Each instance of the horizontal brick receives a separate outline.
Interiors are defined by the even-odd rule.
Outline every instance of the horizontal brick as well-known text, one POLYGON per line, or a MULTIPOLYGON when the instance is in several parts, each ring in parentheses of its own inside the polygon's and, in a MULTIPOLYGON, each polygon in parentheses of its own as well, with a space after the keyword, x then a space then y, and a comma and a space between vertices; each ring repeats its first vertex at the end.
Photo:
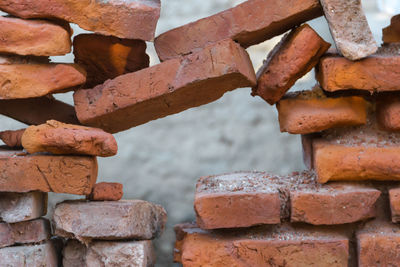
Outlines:
POLYGON ((142 267, 147 267, 154 266, 155 262, 155 257, 152 244, 150 240, 142 241, 123 241, 119 242, 101 241, 95 241, 90 243, 87 247, 83 244, 75 240, 69 240, 63 250, 63 266, 74 266, 78 267, 83 266, 110 266, 129 267, 133 266, 142 267))
POLYGON ((97 161, 95 157, 87 156, 58 156, 42 154, 27 155, 21 151, 11 151, 0 149, 0 169, 2 170, 0 174, 0 192, 24 192, 35 191, 63 193, 82 195, 86 195, 90 194, 91 190, 97 179, 97 161))
POLYGON ((377 120, 381 128, 390 131, 400 131, 400 98, 397 96, 390 95, 387 97, 382 97, 377 100, 376 110, 377 120))
POLYGON ((391 210, 392 222, 397 223, 399 223, 400 221, 400 188, 393 188, 389 190, 389 194, 390 206, 391 210))
POLYGON ((19 130, 12 130, 4 131, 0 132, 0 138, 8 147, 15 148, 22 148, 22 145, 21 140, 22 136, 25 131, 25 129, 21 129, 19 130))
POLYGON ((382 30, 383 37, 382 39, 384 43, 399 43, 400 41, 400 15, 395 15, 397 16, 393 16, 391 19, 390 25, 382 30))
POLYGON ((276 105, 279 114, 280 132, 288 132, 292 134, 308 134, 332 128, 365 124, 367 121, 368 102, 362 97, 357 96, 341 97, 326 97, 318 88, 311 91, 306 91, 288 94, 281 100, 276 105))
POLYGON ((5 247, 20 244, 38 243, 49 239, 50 237, 51 230, 49 221, 45 219, 38 219, 34 220, 16 223, 11 224, 5 223, 0 223, 0 247, 5 247))
POLYGON ((331 45, 323 40, 309 25, 305 24, 300 27, 293 30, 282 39, 269 54, 263 65, 257 73, 258 84, 253 89, 252 95, 258 95, 272 105, 279 101, 284 95, 295 83, 299 79, 311 70, 318 62, 320 57, 328 50, 331 45))
POLYGON ((31 125, 33 124, 36 125, 44 123, 48 120, 54 119, 61 122, 73 124, 80 124, 76 116, 74 107, 63 102, 57 100, 50 96, 43 97, 37 98, 20 99, 4 100, 0 100, 0 114, 14 119, 26 124, 31 125))
POLYGON ((149 66, 149 57, 146 53, 146 43, 141 40, 136 40, 122 39, 111 36, 104 36, 96 34, 80 34, 74 38, 73 44, 74 50, 75 62, 84 68, 87 73, 87 78, 85 88, 90 88, 96 85, 104 83, 106 80, 115 78, 123 74, 134 72, 149 66))
POLYGON ((73 87, 83 84, 86 80, 86 75, 83 70, 78 67, 78 65, 70 64, 43 63, 32 60, 26 63, 22 62, 15 58, 10 58, 0 57, 0 99, 10 99, 29 98, 45 96, 45 95, 62 91, 69 90, 73 87))
POLYGON ((160 0, 148 0, 126 1, 113 0, 103 1, 97 0, 88 2, 79 0, 48 0, 44 1, 18 0, 2 0, 0 3, 0 10, 22 18, 47 18, 51 19, 55 18, 78 24, 83 29, 106 35, 113 35, 121 38, 134 39, 141 39, 149 41, 153 39, 156 26, 160 13, 160 0))
POLYGON ((317 78, 323 89, 330 92, 341 90, 355 89, 356 90, 366 90, 372 92, 397 91, 400 86, 400 73, 397 71, 400 66, 400 56, 392 55, 383 55, 377 54, 358 61, 351 61, 343 57, 335 56, 329 56, 322 58, 319 64, 317 74, 317 78))
POLYGON ((119 132, 144 123, 173 114, 217 100, 226 92, 237 88, 255 85, 255 76, 252 64, 246 51, 237 44, 230 40, 225 40, 208 47, 201 51, 183 58, 170 60, 155 66, 129 74, 122 75, 92 89, 82 89, 75 92, 74 99, 77 116, 82 124, 100 128, 112 133, 119 132))
POLYGON ((124 240, 128 239, 145 240, 152 239, 159 236, 163 232, 166 221, 166 212, 161 206, 140 200, 125 200, 123 201, 91 202, 79 201, 67 201, 57 204, 53 216, 55 234, 62 237, 84 240, 98 239, 103 240, 124 240))
POLYGON ((159 57, 162 61, 176 57, 180 55, 185 55, 202 48, 211 43, 217 42, 224 39, 232 39, 236 41, 246 48, 252 45, 257 44, 283 33, 302 23, 322 15, 322 10, 318 1, 314 0, 283 0, 279 1, 269 0, 249 0, 237 6, 206 18, 185 25, 162 34, 155 39, 155 46, 159 57))
POLYGON ((53 154, 77 154, 107 157, 115 155, 118 149, 117 143, 115 139, 111 134, 107 133, 100 129, 62 123, 51 119, 44 124, 37 126, 31 126, 27 128, 23 134, 21 139, 22 145, 27 152, 32 154, 39 152, 49 152, 53 154))
POLYGON ((119 183, 111 183, 101 182, 103 183, 98 183, 94 185, 92 192, 89 197, 90 200, 95 201, 117 201, 121 199, 123 195, 123 185, 119 183))
POLYGON ((336 46, 345 57, 351 60, 358 60, 373 54, 377 51, 378 46, 374 38, 365 15, 362 8, 361 1, 357 0, 348 1, 338 0, 321 0, 321 4, 323 8, 325 17, 327 19, 331 34, 336 44, 336 46))
POLYGON ((293 228, 286 226, 250 229, 243 229, 239 231, 230 230, 222 232, 201 230, 192 226, 178 225, 175 229, 177 236, 174 259, 178 262, 182 263, 184 267, 188 266, 192 267, 199 266, 274 266, 348 266, 349 252, 349 240, 345 235, 333 232, 314 229, 293 228))
POLYGON ((20 193, 0 192, 0 220, 9 223, 14 223, 36 219, 42 216, 45 216, 47 212, 47 200, 48 198, 47 193, 37 192, 20 193))
POLYGON ((0 53, 9 53, 21 55, 50 56, 64 55, 71 52, 71 41, 69 25, 65 27, 56 24, 48 21, 36 20, 26 20, 10 17, 0 16, 0 53))

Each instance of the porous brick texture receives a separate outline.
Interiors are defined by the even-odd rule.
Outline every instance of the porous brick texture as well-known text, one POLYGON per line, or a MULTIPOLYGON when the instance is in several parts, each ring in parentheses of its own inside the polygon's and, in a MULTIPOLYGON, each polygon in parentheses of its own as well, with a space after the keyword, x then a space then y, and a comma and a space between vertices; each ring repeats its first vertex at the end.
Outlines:
POLYGON ((400 15, 395 15, 397 16, 393 16, 391 19, 390 25, 382 30, 383 36, 382 40, 383 40, 384 43, 399 43, 400 41, 400 15))
POLYGON ((103 183, 98 183, 94 185, 93 189, 89 197, 90 200, 95 201, 117 201, 121 199, 123 195, 123 185, 119 183, 115 183, 101 182, 103 183))
POLYGON ((93 239, 106 240, 125 240, 129 239, 142 240, 152 239, 161 235, 163 231, 167 219, 165 210, 161 206, 140 200, 125 200, 121 201, 94 202, 78 201, 67 201, 57 204, 53 214, 53 218, 55 234, 62 237, 71 238, 75 238, 86 242, 93 239))
POLYGON ((0 221, 10 223, 14 223, 36 219, 42 216, 45 216, 47 212, 47 193, 37 192, 20 193, 4 192, 0 192, 0 221))
POLYGON ((85 88, 90 88, 103 83, 108 79, 112 79, 123 74, 134 72, 149 66, 149 57, 146 53, 146 42, 139 40, 134 40, 122 39, 111 36, 104 36, 96 34, 80 34, 74 38, 73 44, 74 48, 75 63, 77 63, 85 69, 87 73, 87 79, 85 84, 85 88))
POLYGON ((376 114, 379 125, 382 128, 389 131, 400 131, 400 100, 399 96, 393 95, 389 95, 389 96, 378 99, 376 107, 376 114))
POLYGON ((136 39, 140 39, 149 41, 153 39, 156 26, 160 13, 160 0, 144 0, 130 1, 110 0, 106 1, 98 0, 93 1, 69 0, 34 1, 30 0, 2 0, 0 3, 0 9, 15 16, 23 18, 55 18, 78 24, 83 29, 106 35, 113 35, 121 38, 136 39))
POLYGON ((318 0, 284 0, 280 1, 268 0, 248 0, 242 4, 209 17, 205 18, 199 20, 169 31, 162 34, 155 39, 155 46, 159 57, 162 61, 190 53, 200 49, 211 43, 214 43, 224 39, 232 39, 236 41, 246 48, 252 45, 260 43, 266 40, 283 33, 302 23, 322 15, 322 9, 318 0))
POLYGON ((253 88, 252 95, 258 95, 272 105, 281 99, 284 95, 295 83, 299 79, 307 73, 318 63, 319 59, 329 48, 330 44, 326 42, 308 25, 304 24, 285 36, 269 54, 263 65, 257 73, 257 86, 253 88))
POLYGON ((51 119, 44 124, 37 126, 31 126, 26 129, 22 136, 21 142, 23 147, 28 153, 47 152, 54 154, 77 154, 98 156, 105 157, 113 156, 117 153, 118 147, 115 139, 111 134, 107 133, 100 129, 76 125, 62 123, 51 119))
POLYGON ((393 188, 389 190, 389 194, 390 206, 391 210, 392 222, 397 223, 399 223, 400 221, 400 188, 393 188))
POLYGON ((0 132, 0 138, 8 147, 15 148, 22 148, 22 144, 21 140, 22 136, 25 131, 25 129, 21 129, 19 130, 12 130, 4 131, 0 132))
POLYGON ((173 114, 217 100, 226 92, 237 88, 255 85, 256 81, 254 70, 248 55, 244 49, 231 40, 225 40, 210 46, 199 52, 182 58, 170 60, 149 68, 129 74, 122 75, 92 89, 80 90, 75 92, 74 99, 77 116, 82 124, 100 128, 112 133, 116 133, 147 122, 173 114))

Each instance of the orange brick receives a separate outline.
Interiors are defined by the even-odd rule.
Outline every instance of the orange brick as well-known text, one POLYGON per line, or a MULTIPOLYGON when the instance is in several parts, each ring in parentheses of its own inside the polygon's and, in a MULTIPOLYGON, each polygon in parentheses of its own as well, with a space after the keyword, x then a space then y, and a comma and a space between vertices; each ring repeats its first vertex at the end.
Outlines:
POLYGON ((391 18, 391 22, 390 25, 382 30, 383 35, 383 39, 382 39, 384 43, 399 43, 400 41, 400 15, 396 15, 391 18))

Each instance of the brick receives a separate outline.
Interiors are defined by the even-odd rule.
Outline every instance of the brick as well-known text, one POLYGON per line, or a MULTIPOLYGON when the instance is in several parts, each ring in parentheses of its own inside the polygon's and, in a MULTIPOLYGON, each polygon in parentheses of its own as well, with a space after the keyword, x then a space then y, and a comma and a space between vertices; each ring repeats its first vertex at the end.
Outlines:
POLYGON ((331 45, 323 40, 309 25, 305 24, 293 30, 289 34, 285 35, 282 39, 270 53, 262 66, 257 73, 257 86, 253 88, 252 95, 258 95, 272 105, 279 101, 284 95, 295 83, 299 79, 311 70, 318 62, 320 57, 328 50, 331 45))
POLYGON ((155 66, 129 74, 125 74, 89 90, 79 90, 75 92, 74 99, 77 116, 82 124, 100 128, 112 133, 116 133, 147 122, 173 114, 217 100, 226 92, 237 88, 255 85, 256 81, 253 67, 248 55, 245 50, 231 40, 225 40, 210 46, 199 52, 182 58, 170 60, 155 66))
POLYGON ((0 16, 0 53, 9 53, 21 55, 50 56, 64 55, 71 52, 70 28, 65 29, 64 27, 48 21, 38 20, 25 20, 16 18, 0 16))
POLYGON ((281 132, 288 132, 292 134, 307 134, 321 131, 332 128, 365 124, 367 120, 368 102, 362 97, 357 96, 341 97, 326 97, 319 88, 311 91, 306 91, 291 93, 287 94, 284 98, 277 103, 277 107, 281 132))
POLYGON ((90 88, 103 83, 108 79, 112 79, 124 74, 134 72, 149 66, 149 57, 146 53, 146 43, 141 40, 135 40, 121 39, 110 36, 104 36, 96 34, 80 34, 74 38, 73 46, 74 50, 75 62, 84 68, 87 73, 87 78, 85 88, 90 88))
POLYGON ((63 102, 59 101, 55 99, 51 96, 46 96, 44 97, 36 98, 20 99, 4 100, 0 100, 0 114, 14 119, 26 124, 31 125, 33 124, 36 125, 44 123, 48 120, 52 119, 66 123, 75 124, 80 124, 76 116, 74 107, 63 102))
POLYGON ((9 223, 14 223, 36 219, 42 216, 45 216, 47 212, 47 200, 48 198, 47 193, 37 192, 20 193, 6 192, 0 192, 0 220, 9 223))
POLYGON ((392 222, 397 223, 399 223, 400 221, 400 188, 393 188, 389 190, 389 194, 390 206, 391 210, 392 222))
POLYGON ((45 219, 39 219, 35 220, 27 221, 12 224, 4 223, 0 223, 0 248, 14 245, 21 244, 38 243, 49 239, 50 237, 51 230, 49 221, 45 219))
POLYGON ((15 148, 22 148, 22 145, 21 140, 22 136, 25 131, 25 129, 21 129, 19 130, 12 130, 4 131, 0 132, 0 138, 8 147, 15 148))
POLYGON ((13 58, 0 57, 0 99, 13 99, 39 97, 52 93, 68 90, 76 86, 83 84, 86 80, 86 74, 76 65, 70 64, 43 63, 32 60, 28 62, 23 62, 19 59, 13 58))
POLYGON ((323 57, 318 65, 317 78, 323 89, 330 92, 353 89, 360 90, 365 90, 373 92, 397 91, 400 85, 400 74, 397 70, 400 65, 400 56, 392 55, 383 55, 377 54, 367 58, 353 62, 343 57, 335 56, 331 56, 323 57))
POLYGON ((376 112, 377 120, 381 128, 390 131, 400 131, 400 97, 391 95, 390 96, 377 99, 376 112))
POLYGON ((97 161, 95 157, 87 156, 68 156, 58 155, 60 156, 41 154, 27 155, 21 151, 15 150, 8 150, 0 149, 0 169, 2 170, 0 174, 0 192, 23 192, 36 191, 62 193, 81 195, 89 195, 97 178, 97 161))
POLYGON ((159 57, 161 61, 173 58, 181 55, 185 55, 200 49, 211 43, 214 43, 224 39, 232 39, 239 43, 245 48, 260 43, 273 37, 282 34, 296 26, 322 15, 322 9, 318 0, 284 0, 280 1, 268 0, 249 0, 237 6, 206 18, 196 21, 166 32, 162 34, 155 39, 155 46, 159 57))
POLYGON ((345 235, 338 233, 314 229, 291 228, 285 225, 279 226, 251 229, 242 229, 239 231, 230 230, 222 232, 201 230, 192 226, 179 225, 174 228, 177 234, 177 241, 175 247, 175 261, 182 263, 184 267, 207 266, 310 266, 348 266, 349 252, 349 240, 345 235))
POLYGON ((366 17, 361 6, 361 0, 321 0, 321 4, 330 29, 330 31, 338 49, 339 49, 342 55, 351 60, 358 60, 373 54, 377 51, 378 46, 373 36, 366 17))
POLYGON ((75 238, 84 241, 93 239, 106 240, 124 240, 128 239, 143 240, 152 239, 161 235, 163 231, 166 221, 166 212, 161 206, 140 200, 125 200, 123 201, 94 202, 76 201, 67 201, 57 204, 53 216, 54 227, 56 235, 68 238, 75 238))
POLYGON ((77 154, 107 157, 115 155, 118 149, 115 138, 111 134, 107 133, 100 129, 76 125, 62 123, 51 119, 44 124, 37 126, 31 126, 26 129, 22 136, 22 140, 21 141, 24 148, 28 153, 47 152, 54 154, 77 154))
POLYGON ((400 15, 395 15, 397 16, 393 16, 391 19, 390 25, 382 30, 383 36, 382 40, 383 40, 384 43, 399 43, 400 41, 400 15))
POLYGON ((78 24, 83 29, 106 35, 110 35, 130 39, 139 39, 151 41, 154 37, 155 28, 160 15, 160 0, 147 0, 127 1, 113 0, 105 1, 97 0, 93 1, 67 0, 34 1, 30 0, 2 0, 0 3, 0 9, 15 16, 23 18, 47 18, 51 19, 55 18, 78 24))
POLYGON ((147 267, 154 266, 155 262, 155 257, 151 241, 150 240, 142 241, 123 241, 119 242, 101 241, 95 241, 90 243, 87 247, 75 240, 69 240, 63 251, 63 266, 76 267, 86 266, 90 267, 103 266, 114 266, 129 267, 133 266, 142 267, 147 267))
POLYGON ((111 183, 101 182, 103 183, 98 183, 94 185, 91 195, 90 193, 89 199, 93 201, 117 201, 121 199, 123 195, 123 185, 119 183, 111 183))
POLYGON ((58 257, 56 248, 53 242, 46 242, 46 243, 35 245, 20 246, 1 248, 0 251, 0 257, 1 261, 0 266, 19 266, 40 267, 44 266, 49 267, 58 267, 58 257))

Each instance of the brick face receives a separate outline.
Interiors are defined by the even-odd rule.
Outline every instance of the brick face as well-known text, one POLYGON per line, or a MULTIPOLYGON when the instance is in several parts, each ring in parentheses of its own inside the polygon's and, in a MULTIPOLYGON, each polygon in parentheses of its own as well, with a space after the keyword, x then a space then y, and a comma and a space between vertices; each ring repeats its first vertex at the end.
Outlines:
POLYGON ((400 42, 400 15, 397 15, 393 17, 392 16, 390 25, 382 30, 383 36, 383 42, 386 43, 396 43, 400 42))

